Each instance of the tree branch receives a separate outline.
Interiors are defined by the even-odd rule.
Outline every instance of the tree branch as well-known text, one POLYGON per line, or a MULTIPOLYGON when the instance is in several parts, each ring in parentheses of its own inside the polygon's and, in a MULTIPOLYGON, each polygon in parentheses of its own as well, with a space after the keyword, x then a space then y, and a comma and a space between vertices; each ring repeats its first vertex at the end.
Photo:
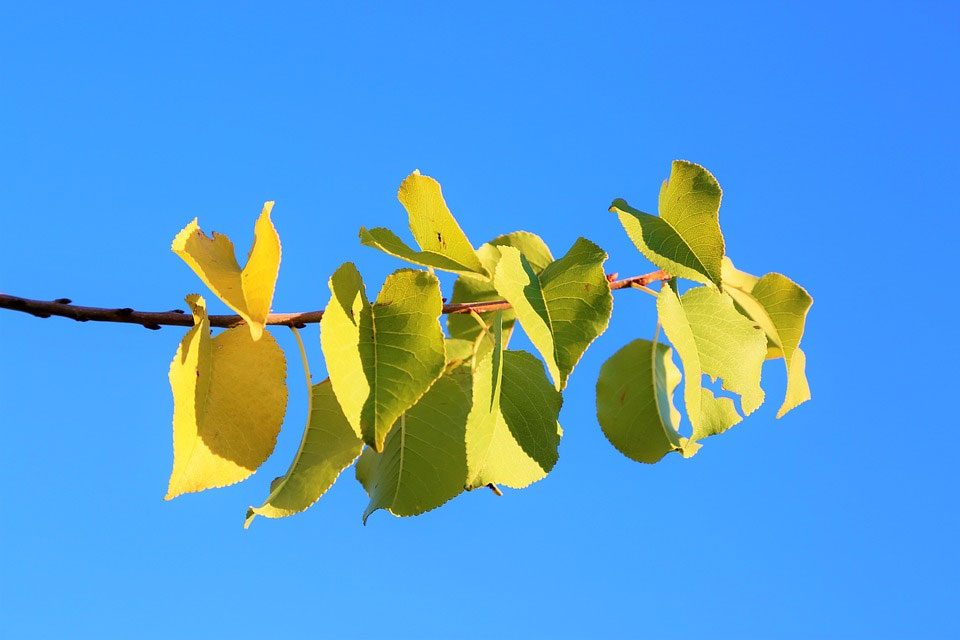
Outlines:
MULTIPOLYGON (((130 308, 111 308, 89 307, 73 305, 71 300, 64 298, 48 301, 36 300, 0 293, 0 308, 26 313, 41 318, 56 316, 70 318, 80 322, 92 321, 136 324, 155 330, 165 326, 193 326, 193 316, 180 309, 160 312, 137 311, 130 308)), ((272 313, 267 318, 267 324, 289 326, 301 328, 307 324, 320 322, 324 310, 312 311, 288 313, 272 313)), ((442 314, 477 313, 506 309, 511 306, 504 300, 497 301, 449 303, 443 306, 442 314)), ((606 276, 611 290, 616 290, 648 285, 653 282, 669 279, 669 275, 662 270, 617 280, 617 273, 606 276)), ((219 327, 231 327, 244 323, 239 315, 210 315, 210 326, 219 327)))

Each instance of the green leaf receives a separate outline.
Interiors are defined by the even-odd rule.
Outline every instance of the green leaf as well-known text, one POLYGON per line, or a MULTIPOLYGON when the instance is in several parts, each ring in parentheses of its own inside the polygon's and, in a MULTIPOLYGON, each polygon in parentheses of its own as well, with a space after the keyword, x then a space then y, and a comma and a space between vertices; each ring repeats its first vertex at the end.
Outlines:
POLYGON ((363 445, 344 415, 331 386, 327 380, 312 386, 309 402, 308 421, 298 451, 286 474, 276 479, 271 485, 270 494, 260 507, 249 507, 244 527, 249 526, 257 515, 273 518, 285 517, 303 511, 312 505, 333 485, 340 473, 360 455, 363 445))
POLYGON ((387 228, 361 229, 360 234, 361 243, 416 264, 458 273, 473 273, 489 277, 472 245, 449 210, 444 200, 439 183, 434 179, 415 171, 402 182, 398 192, 399 199, 408 212, 409 226, 420 251, 413 250, 387 228))
POLYGON ((505 246, 500 249, 502 256, 496 269, 495 286, 500 295, 511 304, 528 337, 543 357, 557 389, 563 389, 570 374, 586 349, 607 327, 612 309, 612 295, 602 266, 608 255, 594 243, 580 237, 565 256, 551 263, 538 274, 531 262, 516 248, 505 246))
POLYGON ((712 174, 701 166, 685 161, 673 161, 670 178, 663 183, 659 198, 659 218, 630 207, 624 199, 615 199, 609 210, 616 213, 627 234, 640 251, 654 264, 674 275, 710 285, 721 286, 721 261, 724 255, 724 241, 719 224, 719 210, 722 194, 721 188, 712 174))
POLYGON ((458 338, 449 338, 445 340, 446 362, 446 369, 451 370, 457 368, 473 358, 476 345, 474 341, 458 338))
POLYGON ((383 452, 377 453, 368 447, 362 454, 356 468, 357 477, 371 498, 363 516, 364 523, 375 510, 384 509, 397 516, 417 515, 440 506, 463 491, 467 470, 464 440, 468 414, 470 410, 470 397, 464 387, 469 385, 469 369, 463 368, 440 378, 420 400, 402 416, 387 438, 383 452))
POLYGON ((679 432, 680 414, 673 404, 673 394, 681 379, 680 371, 673 362, 672 351, 669 346, 641 339, 628 343, 602 365, 596 387, 597 418, 609 442, 628 458, 645 463, 655 463, 669 452, 682 449, 679 432))
POLYGON ((715 398, 710 391, 701 387, 702 374, 722 378, 723 388, 740 395, 743 412, 748 415, 762 404, 764 396, 760 383, 761 368, 766 352, 766 341, 762 331, 735 309, 732 299, 718 290, 705 287, 693 288, 680 298, 671 286, 666 286, 661 289, 657 304, 659 316, 665 333, 679 354, 686 379, 684 395, 687 412, 693 426, 692 440, 720 433, 740 420, 730 398, 715 398))
POLYGON ((472 380, 472 407, 466 428, 467 487, 473 489, 493 483, 521 489, 545 477, 557 462, 560 436, 557 422, 562 398, 547 378, 542 364, 534 355, 521 351, 503 351, 502 322, 496 320, 493 324, 493 348, 478 361, 472 380))
MULTIPOLYGON (((516 248, 530 263, 534 270, 538 274, 554 260, 548 247, 539 236, 525 231, 518 231, 500 236, 481 246, 476 252, 488 273, 494 274, 501 255, 500 247, 508 246, 516 248)), ((490 325, 497 313, 502 313, 503 325, 507 343, 515 320, 515 314, 511 308, 501 312, 495 311, 479 313, 480 321, 470 314, 451 314, 447 316, 447 325, 449 333, 452 337, 474 340, 482 330, 481 321, 486 327, 490 325)), ((473 275, 465 274, 458 277, 454 284, 450 303, 467 302, 482 302, 502 299, 490 279, 473 275)))
POLYGON ((445 364, 444 337, 439 321, 442 305, 438 280, 434 275, 422 271, 400 270, 388 276, 374 304, 368 302, 360 274, 352 263, 345 263, 330 278, 331 299, 321 320, 321 344, 333 388, 348 421, 365 442, 381 452, 387 435, 400 415, 416 403, 443 372, 445 364))
POLYGON ((287 401, 286 364, 283 351, 269 332, 264 332, 257 341, 246 326, 233 327, 211 338, 205 300, 194 293, 185 298, 192 310, 195 324, 184 337, 170 366, 169 376, 174 402, 173 433, 174 462, 165 499, 169 500, 181 494, 230 485, 248 478, 272 453, 282 423, 287 401))
POLYGON ((804 331, 806 316, 814 300, 806 290, 782 274, 768 272, 761 279, 736 269, 731 261, 725 257, 723 264, 724 289, 747 315, 764 330, 775 357, 784 357, 787 373, 787 387, 785 399, 777 414, 777 419, 812 397, 805 374, 805 354, 798 348, 804 331))

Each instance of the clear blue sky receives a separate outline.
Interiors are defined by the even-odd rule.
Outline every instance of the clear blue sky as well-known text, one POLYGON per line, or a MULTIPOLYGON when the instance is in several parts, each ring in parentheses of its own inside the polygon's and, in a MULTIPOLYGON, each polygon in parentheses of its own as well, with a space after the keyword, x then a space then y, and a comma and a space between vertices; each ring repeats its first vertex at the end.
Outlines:
MULTIPOLYGON (((259 503, 296 448, 306 411, 299 364, 290 350, 291 405, 277 451, 256 476, 235 487, 162 502, 172 458, 167 368, 182 331, 37 319, 1 311, 0 635, 11 638, 497 637, 959 638, 956 374, 956 295, 960 10, 954 2, 857 3, 526 3, 407 3, 397 8, 230 3, 131 10, 131 3, 6 3, 0 21, 0 188, 3 200, 0 291, 33 297, 160 310, 183 306, 183 294, 203 288, 168 248, 173 235, 191 218, 232 236, 245 253, 261 203, 272 198, 284 256, 274 309, 303 310, 326 304, 325 278, 345 259, 357 260, 372 288, 399 263, 357 245, 358 226, 406 225, 395 188, 414 167, 440 178, 451 206, 474 242, 519 228, 539 232, 559 254, 581 233, 610 251, 609 268, 626 275, 649 269, 605 207, 617 195, 649 210, 674 157, 710 167, 726 190, 721 216, 730 256, 749 271, 783 270, 816 297, 804 342, 814 400, 776 422, 776 400, 687 461, 674 456, 653 467, 629 462, 606 443, 594 418, 593 387, 600 364, 627 340, 652 334, 654 305, 642 294, 618 293, 614 321, 575 372, 565 399, 560 463, 546 481, 502 498, 476 491, 422 517, 400 520, 380 512, 360 526, 365 497, 349 471, 317 506, 301 516, 241 528, 246 505, 259 503)), ((783 393, 782 366, 771 362, 763 372, 772 398, 783 393)), ((322 375, 316 327, 305 332, 317 375, 322 375)))

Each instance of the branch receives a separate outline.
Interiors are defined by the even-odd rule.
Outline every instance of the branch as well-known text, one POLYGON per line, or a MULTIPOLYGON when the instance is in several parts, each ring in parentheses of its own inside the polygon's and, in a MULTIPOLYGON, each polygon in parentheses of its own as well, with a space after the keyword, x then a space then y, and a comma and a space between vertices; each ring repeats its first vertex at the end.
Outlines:
MULTIPOLYGON (((193 316, 180 309, 161 312, 137 311, 131 308, 111 308, 89 307, 73 305, 71 300, 64 298, 48 301, 36 300, 0 293, 0 308, 26 313, 41 318, 56 316, 70 318, 80 322, 92 321, 136 324, 155 330, 164 325, 173 326, 193 326, 193 316)), ((301 328, 307 324, 320 322, 324 310, 312 311, 288 313, 272 313, 267 318, 266 324, 289 326, 301 328)), ((449 303, 443 306, 442 314, 477 313, 506 309, 511 306, 504 300, 497 301, 449 303)), ((669 275, 661 269, 654 272, 617 280, 617 274, 611 274, 607 277, 611 291, 639 286, 643 287, 654 282, 669 279, 669 275)), ((210 315, 209 320, 212 327, 231 327, 244 323, 239 315, 210 315)))

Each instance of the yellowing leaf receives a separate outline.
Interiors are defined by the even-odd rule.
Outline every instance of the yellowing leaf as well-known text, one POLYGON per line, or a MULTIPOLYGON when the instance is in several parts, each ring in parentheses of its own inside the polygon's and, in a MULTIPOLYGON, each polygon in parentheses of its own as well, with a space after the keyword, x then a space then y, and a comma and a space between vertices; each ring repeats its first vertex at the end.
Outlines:
POLYGON ((776 357, 784 357, 787 371, 787 386, 786 397, 777 414, 778 419, 811 397, 805 374, 805 356, 799 347, 805 325, 805 320, 813 300, 806 290, 782 274, 768 272, 761 279, 736 269, 731 261, 725 257, 723 264, 724 289, 744 311, 753 320, 763 329, 776 357))
POLYGON ((465 367, 439 378, 421 400, 402 416, 388 436, 382 454, 366 447, 359 460, 356 469, 357 477, 371 498, 363 516, 364 523, 375 510, 384 509, 397 516, 417 515, 438 507, 463 491, 467 470, 464 443, 466 425, 471 402, 462 378, 470 374, 465 367))
POLYGON ((445 370, 444 337, 439 321, 442 305, 438 279, 433 275, 422 271, 398 270, 387 278, 374 304, 368 302, 360 274, 352 263, 345 263, 330 278, 331 299, 321 320, 321 343, 333 389, 348 421, 365 442, 378 451, 382 451, 387 435, 400 415, 415 404, 445 370))
POLYGON ((559 433, 557 419, 562 401, 561 395, 548 380, 541 362, 531 354, 521 351, 503 351, 502 322, 498 319, 493 322, 493 348, 479 359, 472 376, 472 406, 466 429, 467 488, 477 488, 493 483, 520 489, 545 477, 557 462, 558 456, 559 433))
POLYGON ((361 229, 360 234, 361 243, 413 263, 459 273, 473 273, 489 277, 472 245, 449 210, 442 195, 439 183, 434 179, 415 170, 402 182, 398 192, 398 198, 408 212, 409 227, 421 251, 416 251, 408 246, 390 230, 385 228, 361 229))
POLYGON ((693 426, 692 441, 722 432, 741 420, 729 398, 717 398, 708 390, 701 387, 702 373, 722 379, 723 388, 740 394, 744 413, 749 414, 759 407, 764 397, 760 382, 761 367, 766 354, 766 341, 762 331, 736 310, 730 297, 713 288, 697 287, 679 297, 671 286, 664 286, 658 297, 657 308, 664 331, 680 356, 686 379, 684 395, 687 412, 693 426))
POLYGON ((257 515, 273 518, 285 517, 305 510, 313 504, 333 485, 340 473, 360 455, 364 443, 357 436, 343 414, 328 380, 312 386, 307 424, 298 451, 286 474, 274 480, 268 497, 261 506, 248 508, 244 527, 248 527, 257 515))
POLYGON ((680 414, 673 404, 674 391, 681 381, 681 375, 672 358, 672 351, 669 346, 638 338, 624 346, 602 365, 596 387, 596 400, 598 421, 607 439, 624 455, 639 462, 655 463, 672 451, 681 450, 682 440, 678 433, 680 414))
POLYGON ((173 422, 174 462, 166 499, 186 493, 233 484, 251 476, 273 451, 286 408, 287 390, 285 383, 286 365, 283 352, 270 334, 266 332, 259 341, 254 341, 244 326, 229 329, 212 338, 204 300, 197 294, 186 297, 193 311, 195 324, 182 340, 170 368, 169 377, 174 399, 174 418, 173 422))
POLYGON ((630 207, 624 199, 615 199, 609 210, 616 213, 627 234, 637 247, 652 263, 673 275, 720 287, 721 281, 721 261, 724 255, 724 241, 719 224, 719 210, 722 194, 721 188, 712 174, 701 166, 685 161, 673 161, 670 178, 663 183, 659 199, 659 218, 630 207))
POLYGON ((612 297, 603 268, 607 255, 603 250, 585 238, 579 238, 564 257, 551 263, 538 274, 528 259, 516 248, 509 246, 500 247, 501 258, 496 269, 495 286, 500 295, 509 302, 528 337, 543 357, 557 390, 564 388, 571 372, 587 348, 607 327, 612 309, 612 297))
POLYGON ((274 202, 265 203, 255 226, 255 237, 245 266, 241 269, 237 262, 233 245, 227 236, 214 232, 210 238, 201 231, 196 218, 180 231, 174 239, 171 247, 218 297, 244 319, 254 340, 258 340, 262 334, 272 301, 281 257, 281 247, 279 237, 270 219, 270 215, 274 202))

